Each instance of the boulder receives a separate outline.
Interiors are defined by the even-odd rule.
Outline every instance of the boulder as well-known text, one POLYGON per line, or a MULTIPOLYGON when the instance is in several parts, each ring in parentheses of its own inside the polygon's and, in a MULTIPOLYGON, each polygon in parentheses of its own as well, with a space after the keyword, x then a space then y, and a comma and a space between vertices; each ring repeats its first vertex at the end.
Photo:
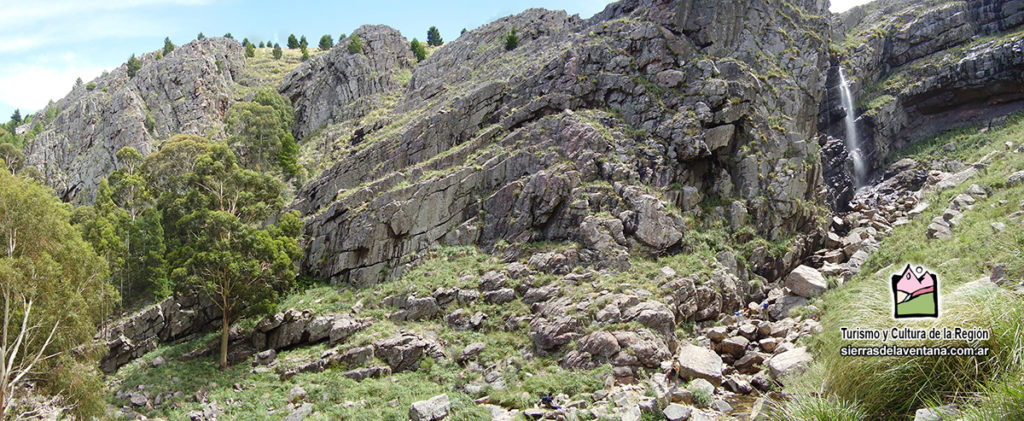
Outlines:
POLYGON ((723 361, 713 350, 693 345, 686 345, 681 347, 677 353, 676 357, 680 370, 679 377, 686 379, 693 379, 697 378, 706 380, 716 387, 722 383, 723 361))
POLYGON ((443 419, 448 416, 451 404, 446 393, 434 397, 428 400, 415 402, 410 406, 409 413, 409 417, 410 421, 434 421, 443 419))
POLYGON ((824 293, 827 287, 826 281, 819 271, 808 266, 800 265, 787 275, 785 281, 785 285, 796 295, 807 298, 817 297, 824 293))
POLYGON ((426 355, 436 359, 445 358, 444 349, 439 343, 411 333, 404 333, 393 337, 383 340, 374 343, 374 353, 388 364, 394 372, 398 372, 418 369, 420 360, 426 355))
POLYGON ((784 378, 801 373, 806 370, 814 358, 807 351, 805 347, 798 347, 788 351, 775 355, 768 360, 767 364, 771 378, 780 383, 784 378))
POLYGON ((722 353, 728 354, 738 359, 743 356, 749 343, 748 339, 742 336, 734 336, 723 341, 720 345, 722 353))
POLYGON ((684 421, 689 419, 693 408, 673 403, 670 404, 662 411, 665 418, 670 421, 684 421))

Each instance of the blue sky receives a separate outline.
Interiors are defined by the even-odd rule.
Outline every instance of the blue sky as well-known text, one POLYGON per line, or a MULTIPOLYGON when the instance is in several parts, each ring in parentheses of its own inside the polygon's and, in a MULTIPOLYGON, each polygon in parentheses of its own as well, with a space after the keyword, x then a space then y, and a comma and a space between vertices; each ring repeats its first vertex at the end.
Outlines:
MULTIPOLYGON (((312 45, 316 45, 321 35, 328 34, 335 38, 364 24, 387 24, 399 30, 408 38, 425 39, 427 29, 432 25, 438 26, 445 40, 455 39, 462 28, 472 29, 502 17, 534 7, 562 10, 587 18, 602 10, 611 0, 517 0, 497 2, 481 2, 476 0, 434 1, 387 0, 303 2, 220 0, 49 0, 44 2, 0 0, 0 67, 0 122, 6 121, 16 107, 24 114, 40 109, 51 99, 56 100, 67 94, 78 76, 87 81, 124 62, 129 56, 159 49, 167 35, 178 45, 193 40, 200 31, 209 36, 220 36, 230 31, 237 40, 285 42, 289 34, 306 35, 312 45)), ((841 11, 868 0, 833 0, 833 11, 841 11)))

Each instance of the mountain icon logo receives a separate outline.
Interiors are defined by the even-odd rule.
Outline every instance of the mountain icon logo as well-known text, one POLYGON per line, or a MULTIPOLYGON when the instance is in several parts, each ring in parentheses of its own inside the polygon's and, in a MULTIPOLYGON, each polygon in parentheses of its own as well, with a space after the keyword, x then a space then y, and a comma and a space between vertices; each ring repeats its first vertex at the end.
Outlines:
POLYGON ((894 299, 894 318, 909 318, 938 317, 939 308, 938 301, 938 276, 918 266, 914 270, 909 263, 901 274, 893 274, 891 282, 894 299))

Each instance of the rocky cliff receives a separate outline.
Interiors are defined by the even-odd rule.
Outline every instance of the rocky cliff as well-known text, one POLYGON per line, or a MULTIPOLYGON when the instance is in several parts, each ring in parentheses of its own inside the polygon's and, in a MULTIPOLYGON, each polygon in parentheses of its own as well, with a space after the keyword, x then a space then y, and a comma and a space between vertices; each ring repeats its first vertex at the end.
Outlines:
POLYGON ((243 50, 238 43, 227 39, 206 39, 180 46, 165 57, 150 53, 140 57, 141 67, 134 77, 129 77, 125 64, 88 83, 75 86, 69 95, 38 113, 36 119, 43 120, 47 114, 56 115, 52 120, 31 122, 43 129, 25 148, 26 164, 35 166, 42 172, 45 182, 54 188, 63 199, 80 203, 90 201, 98 182, 117 167, 116 151, 126 146, 134 147, 145 155, 158 148, 158 141, 179 133, 222 137, 224 116, 233 101, 234 77, 245 64, 243 50))
MULTIPOLYGON (((722 7, 708 2, 623 1, 586 21, 560 12, 533 10, 496 21, 450 42, 417 66, 389 117, 332 140, 339 161, 303 187, 293 206, 307 214, 305 271, 333 281, 369 285, 401 273, 401 265, 434 244, 474 244, 489 248, 500 241, 511 243, 551 240, 576 240, 595 263, 622 261, 628 250, 650 255, 679 252, 683 240, 706 220, 731 220, 733 231, 751 225, 755 234, 773 240, 814 230, 822 201, 815 119, 824 83, 828 27, 826 4, 821 1, 746 3, 722 7), (511 52, 504 49, 504 36, 515 27, 521 43, 511 52)), ((785 272, 795 261, 796 251, 784 265, 766 258, 754 267, 769 277, 785 272)))
MULTIPOLYGON (((838 67, 843 66, 858 101, 856 113, 858 130, 862 139, 862 149, 873 171, 883 168, 892 152, 916 141, 956 127, 1000 117, 1024 107, 1024 78, 1019 70, 1024 61, 1024 35, 1020 31, 1024 18, 1024 2, 1016 0, 922 1, 884 1, 872 3, 835 17, 836 43, 828 82, 829 90, 821 109, 819 124, 823 131, 835 138, 844 138, 842 119, 845 113, 839 104, 838 67)), ((846 153, 841 141, 825 148, 834 151, 824 159, 840 169, 846 153)), ((842 175, 836 174, 833 191, 845 189, 842 175)))

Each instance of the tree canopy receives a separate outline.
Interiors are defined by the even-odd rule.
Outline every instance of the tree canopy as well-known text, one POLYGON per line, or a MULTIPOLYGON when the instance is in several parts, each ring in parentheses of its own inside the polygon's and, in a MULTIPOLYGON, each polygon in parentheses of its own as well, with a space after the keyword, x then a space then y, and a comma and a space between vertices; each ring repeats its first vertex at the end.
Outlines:
POLYGON ((358 34, 353 34, 347 47, 349 54, 358 54, 363 52, 363 47, 362 42, 358 34))
POLYGON ((428 29, 427 38, 427 44, 431 46, 440 46, 443 44, 443 40, 441 36, 439 31, 436 26, 432 26, 428 29))
POLYGON ((421 42, 414 38, 410 43, 410 47, 414 55, 418 61, 423 61, 426 57, 426 50, 421 42))
MULTIPOLYGON (((102 415, 104 407, 101 382, 96 366, 100 350, 92 345, 97 328, 111 310, 111 303, 116 301, 117 293, 105 282, 108 271, 106 263, 80 235, 70 222, 70 206, 62 203, 49 189, 34 181, 13 175, 5 169, 0 169, 0 237, 3 241, 3 250, 0 254, 0 284, 10 296, 33 301, 32 323, 47 331, 57 326, 47 354, 58 354, 37 364, 35 373, 44 392, 61 394, 73 402, 75 415, 85 418, 102 415)), ((44 337, 25 344, 28 354, 41 347, 44 337)), ((14 300, 12 306, 20 306, 22 301, 14 300)), ((25 308, 14 308, 19 315, 25 308)))
POLYGON ((331 35, 326 34, 321 37, 319 44, 319 48, 322 50, 328 50, 333 47, 334 43, 333 39, 332 39, 331 35))

